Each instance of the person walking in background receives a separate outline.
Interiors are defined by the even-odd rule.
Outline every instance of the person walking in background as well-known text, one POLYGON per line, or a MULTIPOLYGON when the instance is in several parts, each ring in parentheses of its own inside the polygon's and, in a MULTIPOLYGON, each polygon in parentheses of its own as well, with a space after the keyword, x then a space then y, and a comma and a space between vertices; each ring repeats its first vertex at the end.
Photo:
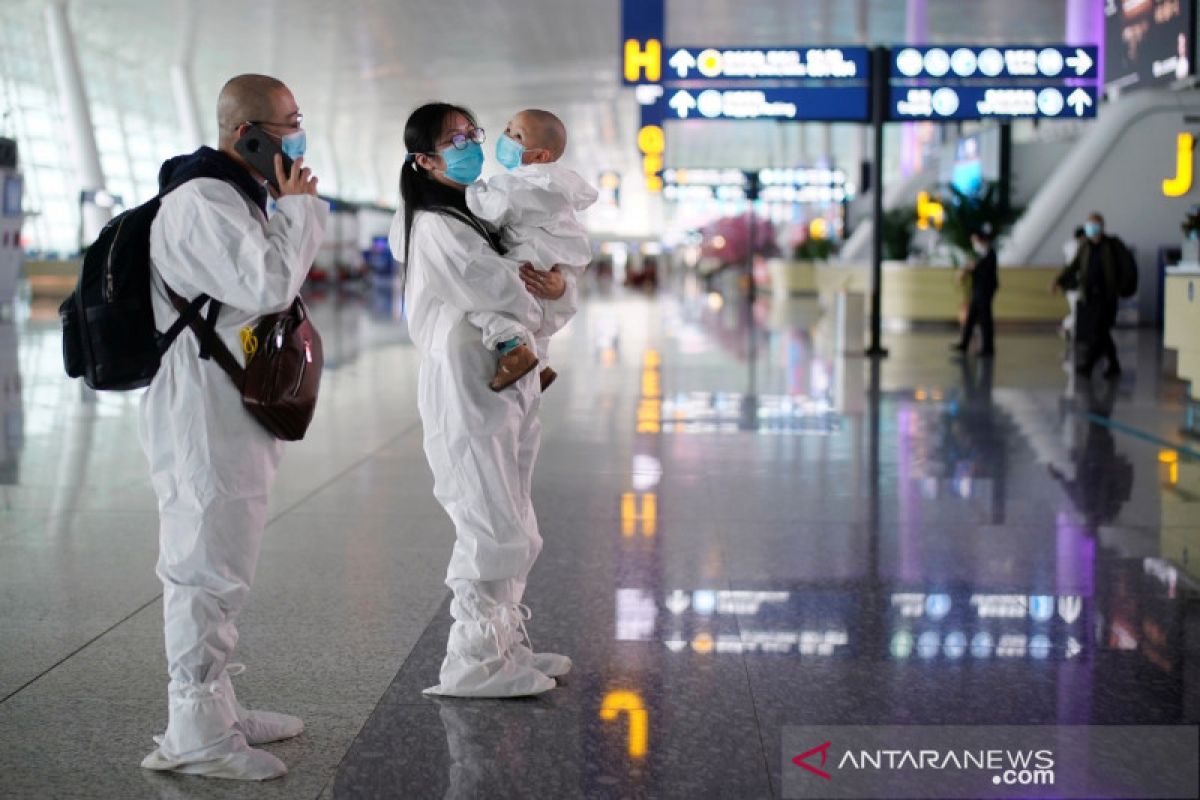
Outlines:
POLYGON ((1132 257, 1122 240, 1105 233, 1104 218, 1099 212, 1092 212, 1084 225, 1086 239, 1072 261, 1055 279, 1051 286, 1052 293, 1078 285, 1080 293, 1076 329, 1081 330, 1087 338, 1087 351, 1083 363, 1076 368, 1080 375, 1089 376, 1100 359, 1105 358, 1107 365, 1104 376, 1110 378, 1119 376, 1121 372, 1116 346, 1112 336, 1120 295, 1120 274, 1132 257))
MULTIPOLYGON (((1063 286, 1068 306, 1068 312, 1062 323, 1063 334, 1066 344, 1064 360, 1070 363, 1074 362, 1077 339, 1079 291, 1078 283, 1063 286)), ((1074 260, 1080 249, 1087 240, 1085 229, 1080 226, 1075 228, 1072 239, 1065 242, 1063 247, 1064 259, 1064 266, 1070 265, 1074 260)))
POLYGON ((959 283, 969 276, 971 280, 971 297, 966 320, 963 327, 960 341, 951 348, 958 353, 967 353, 975 326, 980 328, 982 341, 979 355, 986 358, 994 356, 994 322, 992 305, 998 286, 998 261, 993 245, 993 231, 990 225, 985 224, 978 230, 972 233, 971 240, 976 259, 962 269, 959 275, 959 283))

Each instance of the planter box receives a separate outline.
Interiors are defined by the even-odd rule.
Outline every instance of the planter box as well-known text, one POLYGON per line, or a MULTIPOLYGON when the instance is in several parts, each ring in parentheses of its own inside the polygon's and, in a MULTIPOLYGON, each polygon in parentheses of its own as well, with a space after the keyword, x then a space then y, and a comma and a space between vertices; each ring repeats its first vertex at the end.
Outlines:
POLYGON ((785 297, 793 295, 809 295, 816 294, 818 290, 817 275, 818 262, 774 258, 767 261, 768 272, 773 294, 777 297, 785 297))

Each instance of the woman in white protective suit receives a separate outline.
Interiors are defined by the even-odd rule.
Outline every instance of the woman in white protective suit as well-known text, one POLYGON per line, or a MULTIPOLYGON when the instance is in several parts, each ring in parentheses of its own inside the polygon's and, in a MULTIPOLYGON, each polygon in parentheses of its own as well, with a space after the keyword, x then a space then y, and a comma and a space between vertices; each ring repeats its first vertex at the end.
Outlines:
POLYGON ((418 405, 424 428, 424 448, 435 479, 435 495, 454 523, 456 538, 445 581, 452 591, 452 626, 438 684, 425 693, 469 697, 512 697, 544 693, 572 666, 569 657, 531 651, 524 629, 530 611, 521 603, 527 576, 543 545, 531 500, 531 478, 540 442, 538 374, 531 372, 502 393, 487 389, 496 368, 498 353, 484 346, 466 314, 474 312, 498 312, 513 320, 509 334, 530 345, 542 315, 536 297, 553 302, 555 312, 573 313, 576 300, 574 277, 561 270, 540 272, 502 256, 499 235, 481 223, 467 209, 464 191, 481 174, 483 132, 465 108, 435 102, 412 112, 405 129, 406 160, 400 178, 402 206, 394 220, 389 241, 396 259, 406 263, 405 304, 411 336, 423 356, 419 379, 418 405))

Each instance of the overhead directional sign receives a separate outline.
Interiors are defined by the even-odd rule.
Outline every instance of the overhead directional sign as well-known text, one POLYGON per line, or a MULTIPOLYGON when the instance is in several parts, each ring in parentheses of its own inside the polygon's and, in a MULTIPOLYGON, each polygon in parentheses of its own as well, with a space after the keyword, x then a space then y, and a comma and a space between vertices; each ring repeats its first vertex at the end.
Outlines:
POLYGON ((745 199, 752 178, 756 177, 759 188, 758 199, 767 202, 803 204, 819 204, 840 203, 849 198, 846 173, 841 169, 796 167, 798 168, 766 168, 754 174, 735 169, 687 168, 669 168, 662 173, 664 198, 674 201, 737 201, 745 199))
POLYGON ((1096 87, 1044 86, 961 86, 923 87, 893 86, 891 90, 891 120, 928 120, 937 121, 997 118, 1041 118, 1078 119, 1095 117, 1097 110, 1097 91, 1096 87))
POLYGON ((665 0, 621 0, 621 39, 622 81, 627 86, 647 82, 659 82, 662 78, 662 56, 665 25, 665 0))
POLYGON ((866 86, 826 87, 799 87, 740 89, 709 89, 701 90, 668 88, 656 102, 657 110, 663 120, 719 120, 836 121, 866 121, 869 117, 869 90, 866 86))
POLYGON ((899 48, 892 52, 892 79, 976 80, 1021 79, 1060 81, 1070 79, 1096 79, 1098 75, 1098 49, 1094 46, 944 46, 899 48))
POLYGON ((704 81, 709 80, 843 80, 866 81, 869 70, 869 50, 863 47, 772 48, 718 47, 688 47, 667 49, 664 80, 704 81))

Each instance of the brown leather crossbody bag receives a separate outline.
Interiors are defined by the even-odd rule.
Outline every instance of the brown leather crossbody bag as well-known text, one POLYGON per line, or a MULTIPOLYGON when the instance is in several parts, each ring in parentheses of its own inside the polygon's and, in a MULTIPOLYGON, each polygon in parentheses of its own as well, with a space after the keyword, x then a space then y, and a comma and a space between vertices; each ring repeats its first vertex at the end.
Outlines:
MULTIPOLYGON (((303 439, 315 411, 323 365, 323 352, 320 336, 309 318, 307 307, 298 296, 285 311, 262 317, 251 333, 255 345, 244 368, 216 334, 216 324, 222 303, 207 297, 208 310, 203 319, 193 312, 189 324, 200 342, 200 358, 212 358, 228 375, 240 393, 244 407, 269 432, 282 441, 297 441, 303 439)), ((167 293, 173 305, 183 315, 191 304, 168 287, 167 293)))

